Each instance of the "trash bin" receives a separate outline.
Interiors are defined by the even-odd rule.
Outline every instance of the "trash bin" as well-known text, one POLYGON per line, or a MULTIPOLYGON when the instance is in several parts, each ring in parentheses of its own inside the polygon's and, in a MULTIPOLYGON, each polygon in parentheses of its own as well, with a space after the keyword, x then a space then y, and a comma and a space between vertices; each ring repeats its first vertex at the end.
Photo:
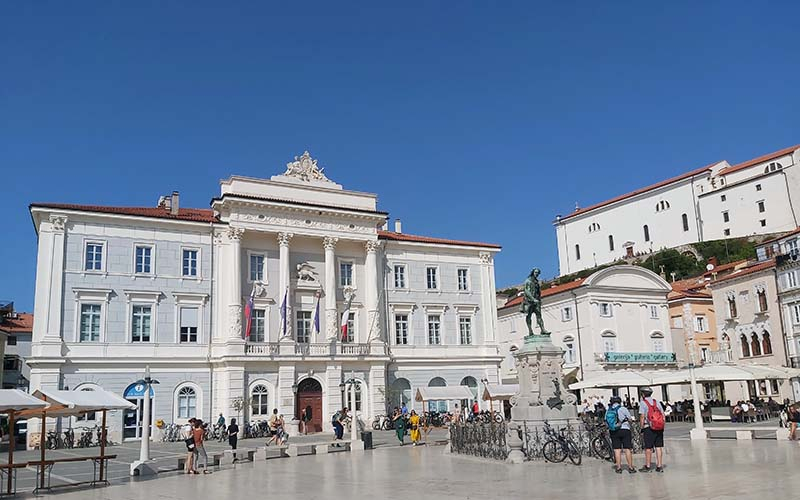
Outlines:
POLYGON ((362 431, 361 434, 361 440, 363 441, 364 445, 364 449, 373 449, 372 431, 362 431))

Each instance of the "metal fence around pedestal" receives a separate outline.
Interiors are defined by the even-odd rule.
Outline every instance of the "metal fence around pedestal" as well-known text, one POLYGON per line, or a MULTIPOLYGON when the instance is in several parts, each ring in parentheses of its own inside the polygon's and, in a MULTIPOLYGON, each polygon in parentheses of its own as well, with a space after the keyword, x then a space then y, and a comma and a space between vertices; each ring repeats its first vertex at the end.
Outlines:
POLYGON ((459 422, 450 424, 449 430, 451 451, 454 453, 504 461, 508 456, 509 451, 506 440, 507 427, 505 423, 473 423, 459 422))

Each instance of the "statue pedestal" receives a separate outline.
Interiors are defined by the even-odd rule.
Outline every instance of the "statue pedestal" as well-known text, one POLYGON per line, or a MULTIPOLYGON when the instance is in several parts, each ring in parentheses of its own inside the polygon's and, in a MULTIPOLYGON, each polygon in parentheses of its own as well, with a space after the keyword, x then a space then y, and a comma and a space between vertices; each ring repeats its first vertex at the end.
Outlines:
POLYGON ((523 427, 523 422, 527 422, 528 427, 541 425, 546 419, 555 428, 567 424, 571 419, 574 423, 577 418, 577 398, 563 386, 562 379, 563 349, 554 345, 548 336, 526 336, 524 345, 513 354, 519 383, 519 393, 511 398, 511 427, 517 429, 523 427))

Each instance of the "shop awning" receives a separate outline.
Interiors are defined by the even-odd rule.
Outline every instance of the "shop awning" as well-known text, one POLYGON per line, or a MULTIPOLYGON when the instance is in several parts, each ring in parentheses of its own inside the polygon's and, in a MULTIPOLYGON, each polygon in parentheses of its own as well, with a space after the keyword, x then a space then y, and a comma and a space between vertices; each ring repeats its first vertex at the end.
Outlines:
MULTIPOLYGON (((44 411, 47 417, 62 417, 80 415, 91 412, 107 410, 113 410, 135 408, 135 405, 115 394, 101 389, 96 389, 91 391, 36 390, 33 395, 40 400, 50 403, 50 407, 44 411)), ((27 410, 24 415, 30 417, 41 417, 43 410, 27 410)))
POLYGON ((17 412, 34 409, 41 410, 50 406, 49 403, 45 402, 38 398, 17 389, 4 389, 0 391, 0 413, 17 412))
POLYGON ((519 392, 519 384, 486 384, 483 394, 483 400, 508 400, 514 395, 519 392))
POLYGON ((585 372, 583 381, 571 384, 568 389, 573 390, 595 388, 641 387, 653 385, 652 379, 649 373, 641 372, 635 372, 627 370, 609 371, 585 372))
POLYGON ((418 388, 416 392, 415 399, 417 401, 437 401, 460 400, 473 400, 474 396, 470 389, 466 386, 460 386, 438 387, 426 387, 418 388))
MULTIPOLYGON (((695 380, 700 383, 707 382, 766 380, 784 380, 800 376, 800 370, 788 368, 779 368, 762 365, 732 364, 710 364, 694 368, 695 380)), ((691 375, 688 367, 672 372, 659 372, 653 374, 653 385, 677 384, 689 384, 691 375)))

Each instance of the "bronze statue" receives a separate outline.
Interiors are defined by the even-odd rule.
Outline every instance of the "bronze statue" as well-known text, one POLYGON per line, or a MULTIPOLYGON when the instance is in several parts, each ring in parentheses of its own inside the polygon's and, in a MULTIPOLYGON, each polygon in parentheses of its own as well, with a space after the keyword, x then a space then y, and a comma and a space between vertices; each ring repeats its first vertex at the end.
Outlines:
POLYGON ((535 334, 532 328, 531 317, 534 313, 536 315, 537 323, 540 329, 540 334, 544 336, 549 336, 550 332, 545 329, 542 317, 541 284, 538 279, 541 272, 539 268, 534 268, 526 280, 524 284, 523 300, 521 308, 521 312, 526 315, 526 324, 528 328, 528 336, 534 336, 535 334))

